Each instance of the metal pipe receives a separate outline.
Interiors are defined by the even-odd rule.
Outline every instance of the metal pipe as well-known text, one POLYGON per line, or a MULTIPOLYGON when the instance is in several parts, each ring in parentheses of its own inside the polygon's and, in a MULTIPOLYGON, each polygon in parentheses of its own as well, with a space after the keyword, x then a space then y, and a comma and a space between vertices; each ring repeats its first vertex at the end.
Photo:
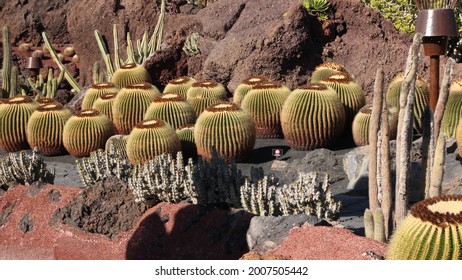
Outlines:
POLYGON ((431 56, 430 57, 430 100, 429 100, 431 111, 435 112, 436 107, 439 95, 439 77, 440 59, 439 55, 433 55, 431 56))

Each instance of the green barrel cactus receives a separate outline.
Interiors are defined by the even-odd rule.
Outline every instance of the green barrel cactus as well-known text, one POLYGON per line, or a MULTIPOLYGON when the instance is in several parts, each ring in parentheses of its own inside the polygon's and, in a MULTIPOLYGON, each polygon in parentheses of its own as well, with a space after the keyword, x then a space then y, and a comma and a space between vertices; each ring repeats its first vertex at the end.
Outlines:
POLYGON ((236 105, 241 106, 241 103, 245 96, 252 88, 254 86, 260 83, 265 82, 269 82, 269 81, 266 77, 262 76, 253 76, 251 77, 246 79, 239 84, 235 90, 233 96, 233 103, 238 104, 236 105))
MULTIPOLYGON (((414 129, 420 133, 422 132, 422 123, 423 113, 425 109, 429 103, 429 89, 425 81, 421 77, 417 77, 415 85, 415 105, 413 111, 414 117, 414 121, 413 125, 414 129)), ((404 77, 404 73, 400 73, 393 79, 388 87, 386 95, 386 101, 389 107, 393 107, 397 108, 399 113, 400 104, 399 103, 401 89, 404 77)))
POLYGON ((346 120, 346 128, 349 129, 354 118, 356 114, 366 103, 365 96, 361 87, 361 86, 352 79, 349 74, 340 72, 328 76, 320 80, 320 82, 334 89, 340 98, 345 108, 346 120))
POLYGON ((335 74, 341 72, 348 73, 348 72, 344 67, 344 66, 338 63, 332 62, 326 62, 317 66, 313 72, 311 76, 310 82, 313 83, 317 83, 321 81, 324 78, 333 74, 335 74))
POLYGON ((183 76, 172 80, 168 83, 164 89, 163 93, 174 93, 179 94, 186 98, 186 93, 193 83, 198 82, 193 78, 185 76, 183 76))
POLYGON ((108 82, 101 82, 103 83, 99 83, 91 85, 85 93, 81 106, 82 110, 88 109, 92 109, 93 107, 94 102, 100 97, 105 94, 116 94, 120 90, 119 89, 114 83, 108 82))
POLYGON ((186 95, 187 97, 187 101, 192 105, 196 112, 197 117, 209 106, 223 102, 227 102, 227 95, 225 87, 221 84, 214 81, 201 81, 192 84, 188 90, 186 95))
POLYGON ((452 82, 448 98, 443 117, 441 124, 441 131, 445 133, 448 137, 452 138, 456 137, 456 132, 460 119, 462 116, 462 79, 457 79, 452 82))
POLYGON ((129 136, 127 142, 127 154, 128 158, 133 164, 144 163, 164 153, 174 155, 181 150, 181 143, 174 129, 168 124, 162 120, 153 118, 155 119, 144 120, 135 126, 129 136))
POLYGON ((86 157, 90 156, 90 153, 98 149, 103 149, 108 138, 116 133, 114 125, 105 115, 94 109, 87 109, 81 111, 70 117, 64 126, 63 133, 63 142, 64 146, 69 153, 70 154, 76 157, 86 157))
POLYGON ((151 78, 147 70, 142 66, 138 64, 134 63, 129 63, 122 66, 114 72, 111 82, 115 84, 118 88, 122 88, 132 84, 147 83, 152 83, 151 78))
POLYGON ((117 94, 118 93, 107 93, 102 95, 97 99, 95 101, 93 104, 92 109, 95 109, 99 111, 103 114, 107 116, 112 122, 113 120, 113 106, 115 98, 117 94))
POLYGON ((58 155, 63 154, 66 152, 63 142, 63 132, 64 126, 68 119, 72 116, 72 112, 58 103, 52 103, 39 106, 32 114, 28 122, 26 132, 28 144, 32 148, 36 148, 41 153, 46 156, 58 155))
POLYGON ((343 104, 335 91, 324 84, 315 83, 304 86, 294 90, 288 97, 283 106, 281 113, 281 123, 284 136, 289 146, 297 150, 310 150, 332 146, 343 132, 345 124, 345 112, 343 104))
POLYGON ((14 152, 30 148, 27 142, 26 130, 28 121, 33 111, 37 108, 37 104, 28 96, 15 96, 3 101, 3 102, 0 106, 0 150, 8 152, 14 152))
POLYGON ((113 120, 119 134, 129 134, 133 127, 143 120, 144 115, 147 109, 155 98, 161 96, 161 94, 157 88, 151 84, 147 83, 142 83, 138 84, 133 84, 121 89, 116 96, 113 105, 113 120))
POLYGON ((189 124, 181 127, 176 130, 176 132, 180 140, 181 144, 181 149, 184 156, 184 158, 197 157, 197 149, 194 138, 194 126, 193 124, 189 124))
POLYGON ((412 207, 410 212, 407 216, 397 227, 389 243, 386 259, 395 260, 462 260, 462 196, 450 195, 444 195, 431 198, 418 202, 412 207))
POLYGON ((62 104, 60 103, 54 99, 52 98, 48 98, 44 97, 46 98, 40 98, 36 100, 37 106, 39 106, 51 104, 62 104))
POLYGON ((235 103, 220 103, 207 107, 197 120, 194 130, 194 137, 197 148, 198 155, 207 160, 212 159, 212 151, 214 147, 218 155, 223 156, 229 161, 233 158, 238 162, 244 161, 250 154, 254 146, 256 138, 256 131, 255 124, 250 115, 241 109, 235 103))
POLYGON ((169 124, 175 129, 188 124, 194 124, 196 120, 196 113, 194 109, 186 100, 182 95, 173 93, 167 93, 155 99, 148 108, 144 116, 145 121, 147 119, 158 118, 163 120, 169 124))
POLYGON ((256 138, 282 138, 282 131, 280 119, 280 114, 285 101, 291 92, 290 89, 276 82, 265 82, 254 86, 245 96, 241 104, 241 108, 251 116, 255 122, 256 130, 256 138))
POLYGON ((108 138, 105 145, 105 151, 109 151, 112 145, 113 148, 115 153, 122 156, 126 158, 127 156, 126 147, 129 135, 125 135, 117 134, 108 138))

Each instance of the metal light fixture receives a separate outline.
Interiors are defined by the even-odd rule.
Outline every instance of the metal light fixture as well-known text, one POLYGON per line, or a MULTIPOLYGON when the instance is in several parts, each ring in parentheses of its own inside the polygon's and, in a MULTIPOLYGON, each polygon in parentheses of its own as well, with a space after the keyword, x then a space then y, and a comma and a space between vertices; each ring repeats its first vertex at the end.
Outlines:
POLYGON ((40 68, 44 68, 43 67, 42 59, 38 57, 27 57, 26 60, 26 69, 29 69, 31 77, 36 77, 39 73, 40 68))

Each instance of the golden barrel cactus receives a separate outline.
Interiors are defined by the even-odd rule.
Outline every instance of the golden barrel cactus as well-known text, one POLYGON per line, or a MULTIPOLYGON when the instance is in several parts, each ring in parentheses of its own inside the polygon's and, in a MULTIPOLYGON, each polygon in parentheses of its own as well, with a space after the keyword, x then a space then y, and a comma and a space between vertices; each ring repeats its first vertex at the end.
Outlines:
POLYGON ((253 86, 257 85, 260 83, 265 82, 269 82, 269 81, 266 77, 262 76, 252 76, 242 81, 237 87, 234 92, 233 97, 233 103, 238 104, 236 105, 241 106, 241 103, 247 93, 251 90, 253 86))
POLYGON ((443 117, 441 124, 441 131, 445 133, 450 138, 456 137, 456 131, 459 123, 462 116, 462 79, 457 79, 452 82, 448 98, 443 117))
POLYGON ((209 106, 223 102, 227 102, 227 93, 225 87, 221 84, 214 81, 201 81, 199 82, 193 83, 187 92, 187 101, 192 105, 196 112, 197 117, 209 106))
POLYGON ((328 147, 333 145, 343 132, 345 124, 345 112, 344 107, 340 99, 334 90, 323 84, 316 83, 304 86, 294 90, 288 97, 283 106, 281 114, 281 123, 284 136, 289 146, 297 150, 312 150, 318 148, 328 147))
POLYGON ((95 109, 99 111, 103 114, 107 116, 112 122, 113 120, 113 106, 115 98, 117 94, 118 93, 106 93, 101 96, 97 99, 95 101, 93 104, 92 109, 95 109))
POLYGON ((171 126, 160 119, 154 119, 156 118, 142 121, 133 129, 128 138, 127 143, 127 155, 129 160, 134 164, 143 163, 148 161, 159 155, 164 154, 164 153, 174 155, 181 150, 181 143, 175 131, 171 126))
POLYGON ((344 67, 344 66, 338 63, 334 62, 326 62, 317 66, 313 72, 311 76, 310 82, 313 83, 317 83, 321 81, 324 78, 333 74, 340 73, 338 72, 343 72, 348 74, 348 72, 344 67))
POLYGON ((142 66, 138 64, 134 63, 129 63, 122 66, 114 72, 111 82, 115 84, 118 88, 122 88, 132 84, 147 83, 152 83, 151 78, 147 70, 142 66))
POLYGON ((176 130, 176 132, 180 140, 181 144, 181 149, 183 154, 185 158, 196 157, 197 155, 197 149, 194 138, 194 126, 193 124, 189 124, 181 127, 176 130))
POLYGON ((103 83, 99 83, 91 85, 85 93, 81 106, 82 110, 88 109, 92 109, 93 107, 94 102, 100 97, 105 94, 116 94, 120 90, 119 89, 114 83, 108 82, 101 82, 103 83))
POLYGON ((210 160, 212 156, 212 149, 215 148, 219 156, 223 156, 228 160, 234 159, 238 162, 244 161, 250 154, 254 146, 256 138, 256 133, 255 124, 250 115, 241 109, 235 103, 220 103, 208 107, 198 118, 194 130, 194 137, 197 148, 198 155, 206 160, 210 160))
POLYGON ((188 124, 194 124, 196 119, 196 113, 194 109, 186 100, 182 95, 173 93, 167 93, 155 99, 148 108, 144 116, 144 119, 158 118, 163 120, 169 124, 175 129, 188 124))
POLYGON ((241 104, 241 108, 251 116, 255 122, 256 130, 256 138, 282 138, 282 133, 280 115, 283 104, 291 92, 290 89, 276 82, 265 82, 254 86, 245 96, 241 104))
POLYGON ((185 76, 183 76, 172 80, 168 83, 164 89, 163 93, 174 93, 179 94, 186 98, 186 94, 188 89, 190 88, 193 83, 198 82, 193 78, 185 76))
POLYGON ((113 148, 115 153, 122 156, 127 157, 126 148, 127 143, 129 135, 125 135, 117 134, 108 138, 108 139, 105 144, 105 151, 109 151, 112 145, 113 148))

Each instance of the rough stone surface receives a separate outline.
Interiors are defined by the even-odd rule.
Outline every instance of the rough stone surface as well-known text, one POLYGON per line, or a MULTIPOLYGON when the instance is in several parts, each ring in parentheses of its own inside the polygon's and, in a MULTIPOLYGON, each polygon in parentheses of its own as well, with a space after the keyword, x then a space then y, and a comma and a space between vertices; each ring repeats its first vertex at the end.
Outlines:
POLYGON ((370 145, 356 148, 349 152, 344 155, 343 160, 343 168, 345 172, 348 177, 349 182, 347 186, 347 190, 359 190, 363 191, 367 189, 368 184, 369 154, 369 146, 370 145))

